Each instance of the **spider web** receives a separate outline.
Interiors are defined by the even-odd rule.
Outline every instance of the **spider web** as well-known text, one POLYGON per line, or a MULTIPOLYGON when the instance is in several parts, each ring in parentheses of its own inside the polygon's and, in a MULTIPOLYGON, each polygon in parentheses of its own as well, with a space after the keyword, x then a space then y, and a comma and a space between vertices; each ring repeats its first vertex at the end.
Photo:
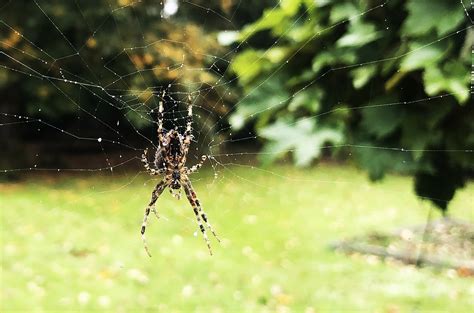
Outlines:
MULTIPOLYGON (((209 164, 214 175, 210 179, 191 177, 193 181, 197 179, 206 179, 208 190, 197 190, 198 194, 216 192, 223 181, 234 180, 248 185, 257 194, 273 189, 271 184, 263 184, 243 175, 239 168, 247 168, 248 172, 271 176, 289 183, 308 183, 290 171, 280 172, 260 166, 256 159, 264 153, 251 147, 254 143, 264 140, 253 132, 234 134, 227 121, 228 117, 240 103, 262 88, 263 84, 281 71, 289 62, 284 63, 269 74, 266 79, 240 99, 236 99, 235 84, 239 77, 231 74, 229 68, 233 62, 235 53, 252 44, 245 40, 234 47, 214 50, 199 47, 193 40, 194 29, 182 29, 185 35, 170 38, 164 33, 149 39, 141 24, 140 7, 143 1, 123 1, 111 2, 100 23, 89 24, 85 5, 76 0, 76 15, 88 25, 90 36, 73 41, 74 34, 64 33, 65 28, 52 13, 50 4, 45 1, 33 0, 29 12, 48 21, 49 29, 43 31, 61 43, 60 49, 48 46, 48 41, 39 40, 37 34, 22 31, 22 24, 9 19, 8 12, 17 8, 11 0, 1 6, 0 27, 5 37, 1 42, 0 59, 1 71, 17 75, 22 82, 41 81, 48 91, 62 96, 65 103, 76 110, 70 126, 57 125, 47 116, 40 113, 50 109, 39 106, 36 112, 25 113, 15 108, 0 113, 0 131, 36 130, 41 141, 47 142, 54 138, 68 141, 71 151, 78 147, 99 158, 103 166, 89 168, 89 158, 73 158, 66 164, 55 164, 53 144, 50 150, 42 150, 27 159, 22 167, 0 169, 4 173, 20 172, 27 175, 37 172, 47 172, 52 175, 59 175, 63 172, 100 172, 107 177, 128 176, 127 183, 114 189, 94 191, 90 194, 124 192, 129 185, 134 184, 147 173, 141 167, 140 158, 145 146, 152 152, 157 146, 156 129, 156 116, 159 100, 165 103, 165 129, 176 127, 183 133, 189 97, 194 107, 193 125, 194 141, 190 152, 189 165, 197 163, 203 153, 210 156, 209 164), (86 59, 87 49, 92 49, 106 37, 113 41, 122 41, 122 51, 111 56, 97 55, 95 59, 86 59), (120 21, 123 11, 132 11, 134 18, 129 26, 120 21), (123 41, 129 32, 133 33, 136 40, 131 46, 123 41), (157 52, 165 55, 166 62, 159 62, 155 56, 157 52), (133 71, 125 71, 123 64, 132 65, 133 71), (170 50, 180 51, 181 58, 171 54, 170 50), (61 50, 61 54, 53 54, 53 50, 61 50), (109 116, 110 108, 114 113, 114 117, 109 116), (79 46, 72 42, 83 42, 79 46), (141 127, 154 124, 155 127, 141 127), (167 77, 161 81, 157 77, 167 77)), ((201 27, 217 19, 229 36, 239 28, 236 18, 240 5, 240 1, 225 16, 200 2, 168 0, 157 4, 158 10, 150 13, 166 22, 173 22, 177 8, 188 7, 202 11, 201 27)), ((369 62, 333 68, 315 78, 283 101, 290 100, 312 85, 329 78, 335 72, 368 64, 378 64, 402 58, 413 51, 390 58, 382 56, 369 62)), ((165 222, 182 223, 187 233, 196 234, 196 223, 190 211, 179 209, 186 203, 182 202, 171 212, 160 212, 165 222), (174 221, 172 215, 179 216, 180 221, 174 221)), ((447 93, 438 96, 413 99, 409 101, 371 105, 343 110, 358 110, 364 108, 384 108, 428 102, 454 94, 447 93)), ((411 152, 401 147, 385 146, 359 146, 346 144, 325 146, 324 148, 346 147, 354 149, 373 149, 411 152)), ((369 9, 322 30, 308 41, 338 25, 384 7, 389 1, 381 1, 369 9)), ((336 180, 313 179, 309 182, 338 186, 344 184, 358 188, 357 183, 344 179, 336 180)), ((457 31, 435 39, 418 49, 423 49, 451 37, 461 35, 457 31)), ((226 229, 217 228, 220 233, 234 233, 246 225, 237 224, 226 229)), ((140 224, 144 207, 148 199, 143 199, 143 207, 136 208, 136 225, 140 224)), ((334 109, 306 117, 312 119, 336 113, 342 109, 334 109)), ((280 36, 263 54, 262 59, 284 36, 280 36)), ((464 10, 468 19, 473 22, 464 3, 460 1, 460 9, 464 10)), ((145 188, 151 189, 156 181, 149 178, 145 188)), ((206 210, 213 215, 212 203, 205 203, 206 210)), ((270 110, 279 103, 261 109, 259 113, 270 110)), ((253 118, 253 114, 243 117, 243 124, 253 118)), ((227 208, 219 208, 221 216, 229 212, 227 208)), ((293 59, 302 48, 291 54, 287 61, 293 59)), ((459 153, 474 153, 467 147, 459 153)), ((302 12, 293 25, 304 16, 306 12, 302 12)), ((67 206, 71 203, 58 203, 58 206, 67 206)), ((85 195, 75 202, 91 196, 85 195)), ((286 159, 279 163, 291 163, 286 159)), ((278 8, 279 1, 272 6, 278 8)))

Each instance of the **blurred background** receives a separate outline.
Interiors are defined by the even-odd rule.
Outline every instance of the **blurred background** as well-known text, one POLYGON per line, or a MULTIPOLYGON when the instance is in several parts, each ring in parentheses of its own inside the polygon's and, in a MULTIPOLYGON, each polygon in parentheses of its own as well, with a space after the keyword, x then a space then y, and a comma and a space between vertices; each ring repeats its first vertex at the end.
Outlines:
POLYGON ((240 0, 192 0, 4 1, 0 1, 0 139, 3 144, 0 159, 0 202, 2 230, 1 308, 5 311, 64 311, 69 310, 195 312, 302 312, 341 311, 397 312, 454 310, 467 313, 473 309, 474 239, 474 184, 474 107, 472 101, 473 6, 469 1, 421 0, 268 0, 255 2, 240 0), (152 219, 147 230, 152 259, 145 254, 139 233, 143 212, 157 180, 148 176, 139 160, 144 149, 156 149, 157 108, 160 101, 165 103, 165 128, 184 130, 187 103, 194 104, 194 137, 188 165, 196 164, 204 153, 211 159, 192 179, 196 191, 223 243, 213 242, 214 256, 209 256, 188 203, 172 199, 167 191, 157 202, 160 220, 152 219))

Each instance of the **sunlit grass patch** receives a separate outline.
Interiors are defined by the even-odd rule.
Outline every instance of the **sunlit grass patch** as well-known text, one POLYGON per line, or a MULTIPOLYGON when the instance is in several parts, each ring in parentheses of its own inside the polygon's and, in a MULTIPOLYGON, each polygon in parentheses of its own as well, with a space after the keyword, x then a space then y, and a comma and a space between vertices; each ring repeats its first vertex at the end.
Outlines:
MULTIPOLYGON (((212 241, 214 256, 210 256, 198 230, 191 207, 184 199, 178 201, 165 192, 158 202, 159 220, 152 216, 147 232, 152 258, 148 257, 143 248, 139 233, 143 212, 155 182, 144 176, 119 176, 63 177, 46 182, 37 178, 1 186, 2 242, 2 310, 60 310, 72 309, 125 311, 150 310, 188 312, 232 311, 243 312, 290 310, 297 312, 313 309, 317 311, 351 310, 374 311, 449 310, 466 313, 473 306, 474 290, 471 279, 455 277, 446 272, 371 261, 361 257, 350 257, 328 250, 331 241, 377 230, 381 231, 425 222, 431 208, 429 203, 420 201, 413 195, 410 178, 391 176, 379 184, 369 184, 365 175, 352 168, 323 166, 312 170, 300 171, 285 167, 272 168, 271 173, 250 169, 230 168, 214 180, 213 172, 203 172, 194 184, 203 205, 222 240, 222 244, 212 241)), ((474 189, 472 184, 458 194, 450 207, 453 216, 474 221, 471 202, 474 189)))

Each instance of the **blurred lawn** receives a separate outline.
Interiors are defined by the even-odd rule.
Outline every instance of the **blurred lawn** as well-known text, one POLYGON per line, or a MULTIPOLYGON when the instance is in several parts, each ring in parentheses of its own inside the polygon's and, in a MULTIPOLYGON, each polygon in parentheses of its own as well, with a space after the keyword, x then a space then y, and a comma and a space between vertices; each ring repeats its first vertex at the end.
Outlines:
MULTIPOLYGON (((397 227, 425 222, 430 208, 430 203, 419 201, 413 194, 410 178, 389 176, 380 184, 370 184, 364 174, 352 168, 331 166, 321 166, 311 170, 299 171, 289 167, 272 168, 272 173, 249 168, 228 168, 214 180, 212 171, 200 173, 194 184, 213 225, 223 240, 222 244, 212 241, 214 256, 210 257, 200 234, 193 236, 197 229, 192 210, 185 199, 178 201, 167 192, 158 201, 158 209, 162 217, 158 222, 153 215, 147 231, 149 245, 153 258, 149 258, 144 251, 139 233, 143 212, 154 183, 145 176, 120 175, 63 177, 58 175, 31 178, 23 182, 0 184, 2 244, 1 310, 45 311, 50 310, 84 310, 188 312, 273 312, 277 311, 310 312, 338 311, 401 312, 448 310, 452 312, 469 312, 474 306, 473 279, 452 277, 446 272, 369 261, 361 257, 350 257, 330 251, 326 248, 330 241, 375 230, 391 230, 397 227)), ((474 184, 457 194, 451 206, 451 215, 474 221, 472 206, 474 184)), ((433 210, 433 218, 440 215, 433 210)))

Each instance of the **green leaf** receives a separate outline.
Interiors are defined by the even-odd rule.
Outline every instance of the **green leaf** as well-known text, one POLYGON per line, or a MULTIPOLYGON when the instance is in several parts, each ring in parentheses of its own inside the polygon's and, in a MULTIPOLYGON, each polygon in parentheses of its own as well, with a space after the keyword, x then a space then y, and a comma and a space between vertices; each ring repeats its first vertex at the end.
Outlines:
POLYGON ((425 92, 431 96, 437 95, 444 91, 452 93, 460 103, 465 103, 469 98, 469 67, 457 61, 451 61, 445 65, 442 69, 434 67, 426 68, 423 77, 425 84, 425 92))
POLYGON ((275 63, 279 63, 285 60, 290 52, 290 48, 286 47, 274 47, 267 50, 265 56, 270 62, 275 63))
POLYGON ((351 75, 353 78, 353 82, 354 88, 359 89, 363 87, 376 73, 376 66, 374 65, 368 65, 366 66, 360 67, 352 71, 351 70, 351 75))
POLYGON ((259 135, 263 138, 268 139, 270 142, 265 145, 261 160, 265 163, 269 163, 293 150, 293 154, 296 166, 304 167, 310 165, 312 161, 320 156, 322 146, 326 143, 332 143, 336 144, 342 142, 343 137, 340 131, 328 128, 316 128, 313 119, 302 119, 294 123, 290 123, 280 120, 271 125, 260 130, 259 135))
POLYGON ((249 84, 253 80, 266 69, 270 66, 270 65, 267 59, 261 57, 262 53, 258 51, 250 49, 244 51, 236 56, 230 67, 235 74, 239 76, 239 83, 244 86, 249 84))
POLYGON ((298 10, 302 2, 301 0, 281 0, 280 5, 281 9, 288 15, 291 16, 297 13, 298 10))
POLYGON ((474 45, 474 29, 470 28, 466 30, 466 32, 465 39, 462 47, 460 53, 460 58, 462 61, 471 62, 472 54, 472 48, 474 45))
POLYGON ((375 25, 369 23, 363 22, 358 19, 353 19, 351 23, 347 33, 339 39, 336 43, 337 46, 342 47, 347 47, 362 46, 379 38, 382 36, 382 32, 377 30, 376 29, 375 25))
POLYGON ((334 48, 329 50, 319 53, 313 58, 312 68, 314 72, 318 72, 324 67, 329 65, 346 64, 353 64, 356 60, 357 57, 355 52, 346 48, 340 49, 334 48))
MULTIPOLYGON (((242 42, 246 41, 250 37, 260 31, 265 30, 271 30, 275 34, 282 34, 288 30, 287 24, 291 21, 293 7, 291 5, 291 1, 287 1, 287 7, 280 7, 266 10, 260 19, 253 23, 245 27, 241 32, 239 37, 242 42)), ((299 1, 296 1, 299 7, 299 1)))
POLYGON ((304 83, 305 83, 314 79, 317 74, 311 68, 309 69, 304 69, 300 75, 296 75, 292 77, 288 80, 286 84, 289 88, 293 88, 298 86, 299 84, 304 83))
POLYGON ((323 90, 312 88, 301 91, 295 95, 293 97, 288 107, 290 112, 294 112, 300 108, 306 108, 309 112, 314 113, 318 111, 320 107, 320 102, 323 96, 323 90))
POLYGON ((462 6, 461 7, 459 1, 449 0, 411 0, 407 2, 407 9, 409 14, 402 28, 402 32, 409 35, 418 36, 424 35, 435 29, 438 35, 444 35, 456 29, 461 23, 465 17, 462 6))
POLYGON ((349 18, 355 16, 359 13, 358 9, 355 7, 353 3, 348 2, 345 2, 341 3, 335 4, 331 11, 330 16, 330 20, 333 24, 349 18))
POLYGON ((333 0, 306 0, 307 5, 311 3, 315 5, 317 7, 323 7, 328 5, 332 3, 333 0))
POLYGON ((428 41, 425 45, 421 42, 413 42, 410 46, 410 50, 401 61, 400 68, 403 71, 411 71, 417 69, 427 68, 435 64, 445 56, 448 52, 448 44, 445 42, 439 42, 431 44, 428 41))
POLYGON ((297 43, 300 43, 304 45, 308 43, 306 42, 315 38, 315 34, 317 39, 321 39, 321 32, 325 30, 320 24, 317 18, 313 18, 313 19, 309 21, 302 24, 296 25, 288 25, 290 28, 285 31, 284 36, 289 39, 297 43))

